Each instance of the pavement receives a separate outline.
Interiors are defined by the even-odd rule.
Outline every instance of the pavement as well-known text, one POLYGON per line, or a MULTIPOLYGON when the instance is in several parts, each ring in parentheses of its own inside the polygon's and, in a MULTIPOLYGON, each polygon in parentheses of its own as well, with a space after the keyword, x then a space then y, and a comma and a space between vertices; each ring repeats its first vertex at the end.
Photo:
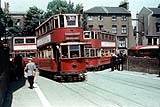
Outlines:
POLYGON ((30 89, 29 87, 28 80, 27 82, 25 78, 21 78, 20 80, 16 81, 10 83, 8 91, 6 96, 5 99, 3 106, 4 107, 43 107, 41 102, 39 98, 35 92, 34 89, 30 89))

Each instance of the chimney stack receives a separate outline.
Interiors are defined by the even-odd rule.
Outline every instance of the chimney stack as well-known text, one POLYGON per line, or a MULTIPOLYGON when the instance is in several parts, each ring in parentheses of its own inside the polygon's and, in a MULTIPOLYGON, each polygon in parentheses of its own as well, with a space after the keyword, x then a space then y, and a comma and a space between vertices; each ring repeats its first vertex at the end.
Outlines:
POLYGON ((9 3, 8 2, 4 2, 4 11, 5 13, 9 13, 9 3))

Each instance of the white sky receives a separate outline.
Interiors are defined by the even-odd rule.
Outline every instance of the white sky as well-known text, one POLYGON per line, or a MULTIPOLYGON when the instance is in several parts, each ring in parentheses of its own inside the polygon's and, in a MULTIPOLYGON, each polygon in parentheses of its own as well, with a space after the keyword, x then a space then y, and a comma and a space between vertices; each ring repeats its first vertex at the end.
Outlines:
MULTIPOLYGON (((1 5, 2 9, 4 6, 4 2, 9 2, 9 7, 10 5, 9 10, 12 11, 25 11, 29 9, 29 7, 31 7, 35 5, 36 6, 40 9, 44 10, 44 12, 47 8, 48 3, 53 0, 1 0, 1 5)), ((124 1, 122 0, 71 0, 69 1, 74 2, 74 4, 82 3, 84 7, 84 11, 85 10, 89 9, 95 6, 103 6, 114 7, 118 7, 121 1, 124 1)), ((140 11, 143 7, 154 7, 156 8, 160 2, 160 0, 128 0, 129 4, 129 10, 130 10, 132 14, 132 18, 136 18, 136 13, 140 11)), ((65 0, 68 1, 70 0, 65 0)))

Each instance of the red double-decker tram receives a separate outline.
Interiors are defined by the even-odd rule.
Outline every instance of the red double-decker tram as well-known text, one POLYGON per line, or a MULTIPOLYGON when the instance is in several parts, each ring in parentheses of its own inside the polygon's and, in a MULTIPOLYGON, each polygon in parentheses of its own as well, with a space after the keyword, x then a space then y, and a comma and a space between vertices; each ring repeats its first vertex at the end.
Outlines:
POLYGON ((110 66, 110 62, 111 54, 114 53, 115 53, 116 46, 115 43, 115 35, 107 33, 108 32, 96 31, 84 31, 84 35, 83 33, 84 40, 87 45, 85 45, 85 52, 86 60, 85 58, 86 64, 86 69, 89 70, 93 71, 93 70, 97 71, 95 70, 101 70, 109 67, 110 66))
POLYGON ((78 14, 57 14, 59 15, 54 15, 52 16, 47 20, 36 28, 37 41, 38 57, 38 66, 40 70, 41 71, 49 73, 53 75, 54 79, 60 79, 67 80, 69 79, 74 80, 72 79, 84 80, 85 78, 85 68, 84 49, 83 34, 83 30, 80 26, 80 15, 78 14))
POLYGON ((10 43, 14 46, 12 47, 11 48, 10 56, 12 60, 14 58, 17 56, 21 56, 23 59, 25 65, 28 61, 28 57, 32 57, 35 63, 36 61, 36 56, 37 50, 36 41, 36 37, 34 36, 26 36, 24 37, 13 37, 13 40, 11 42, 13 43, 10 43))

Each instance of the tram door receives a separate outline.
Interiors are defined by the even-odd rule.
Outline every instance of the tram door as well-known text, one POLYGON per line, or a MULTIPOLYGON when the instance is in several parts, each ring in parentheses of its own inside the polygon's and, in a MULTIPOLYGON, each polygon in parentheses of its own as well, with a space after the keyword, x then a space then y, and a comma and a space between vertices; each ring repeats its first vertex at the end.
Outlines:
POLYGON ((53 52, 55 60, 57 66, 57 70, 60 74, 61 69, 61 65, 60 54, 60 49, 59 45, 55 44, 53 44, 53 52))

